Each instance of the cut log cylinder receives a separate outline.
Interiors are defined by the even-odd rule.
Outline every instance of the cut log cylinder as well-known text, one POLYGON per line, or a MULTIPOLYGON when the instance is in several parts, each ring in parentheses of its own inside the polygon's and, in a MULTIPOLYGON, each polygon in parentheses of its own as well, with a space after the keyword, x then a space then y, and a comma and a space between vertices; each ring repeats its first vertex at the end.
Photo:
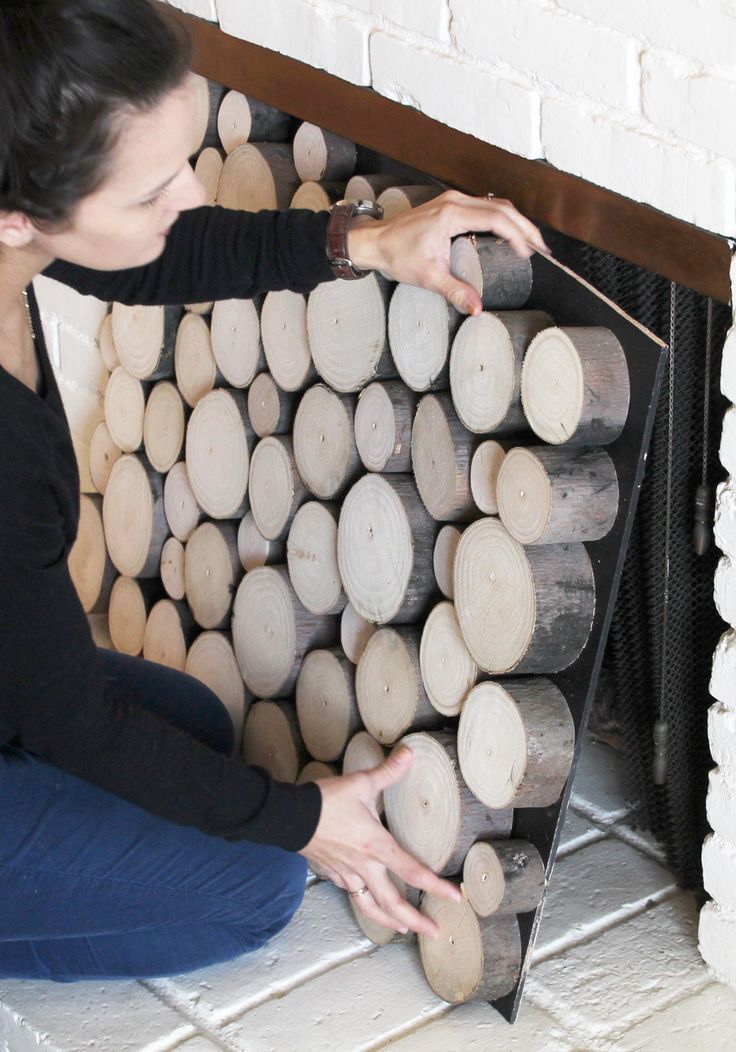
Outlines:
POLYGON ((441 592, 446 598, 452 600, 454 596, 454 566, 456 551, 462 532, 458 527, 449 524, 441 527, 436 540, 433 555, 433 568, 436 581, 441 592))
POLYGON ((379 195, 389 188, 404 184, 408 184, 408 180, 403 180, 397 177, 395 173, 385 172, 365 174, 355 174, 349 180, 345 189, 345 200, 356 201, 364 200, 377 201, 379 195))
POLYGON ((268 437, 260 440, 253 451, 251 459, 249 480, 250 508, 256 525, 263 536, 271 541, 286 535, 299 507, 308 499, 308 492, 301 479, 294 458, 292 441, 289 436, 282 435, 268 437))
POLYGON ((310 501, 299 508, 291 525, 287 543, 287 560, 291 582, 298 597, 307 610, 315 614, 336 614, 341 612, 348 601, 343 590, 337 560, 337 532, 338 508, 334 505, 310 501))
POLYGON ((153 577, 158 575, 162 548, 169 532, 164 510, 162 477, 153 469, 144 456, 125 453, 113 466, 103 500, 103 519, 106 544, 113 563, 122 575, 134 577, 153 577))
POLYGON ((543 676, 524 679, 511 678, 502 682, 488 681, 478 684, 467 697, 460 716, 457 741, 458 757, 463 777, 475 795, 489 807, 548 807, 558 800, 571 769, 575 738, 574 723, 564 696, 554 683, 543 676))
POLYGON ((471 462, 470 479, 471 494, 479 510, 488 515, 498 515, 497 484, 498 475, 504 460, 506 445, 491 439, 481 443, 476 449, 471 462))
MULTIPOLYGON (((304 766, 300 772, 296 782, 299 785, 308 782, 313 782, 337 776, 338 772, 334 766, 324 762, 316 760, 311 760, 304 766)), ((313 867, 313 872, 319 875, 313 867)), ((311 862, 309 867, 312 868, 311 862)))
POLYGON ((98 493, 104 494, 110 472, 114 463, 122 455, 122 451, 113 440, 105 421, 101 421, 94 429, 90 443, 90 475, 93 484, 98 493))
POLYGON ((207 147, 200 152, 194 167, 194 173, 204 190, 205 194, 205 204, 211 206, 216 205, 220 179, 224 164, 224 154, 215 147, 207 147))
POLYGON ((247 573, 241 582, 235 597, 232 623, 233 645, 246 686, 259 697, 274 697, 286 695, 293 690, 301 663, 306 653, 315 648, 333 646, 336 641, 338 629, 336 619, 311 614, 300 603, 289 581, 287 568, 283 566, 259 567, 247 573))
POLYGON ((246 713, 253 699, 246 691, 232 647, 229 635, 220 632, 204 631, 193 641, 188 653, 185 668, 186 673, 198 679, 213 691, 225 706, 233 722, 234 736, 234 751, 240 751, 246 713))
POLYGON ((460 327, 453 342, 450 357, 450 387, 457 414, 467 429, 476 433, 516 431, 527 427, 521 404, 520 381, 523 357, 533 337, 552 323, 552 319, 543 311, 508 311, 495 314, 485 313, 466 319, 460 327))
POLYGON ((282 537, 272 541, 265 538, 258 528, 253 517, 252 512, 248 511, 242 518, 238 529, 237 542, 241 564, 246 572, 268 564, 283 563, 285 555, 286 544, 282 537))
POLYGON ((545 544, 578 541, 595 541, 605 536, 613 526, 618 512, 619 500, 618 479, 613 461, 603 449, 528 448, 516 447, 507 453, 498 477, 498 507, 502 522, 511 535, 522 544, 545 544))
POLYGON ((336 182, 324 182, 308 181, 301 184, 295 192, 290 203, 292 210, 301 208, 316 212, 329 210, 333 204, 344 198, 344 184, 336 182))
POLYGON ((203 518, 204 514, 198 504, 190 484, 186 464, 182 461, 176 463, 167 474, 164 486, 164 507, 166 520, 173 535, 182 543, 186 542, 203 518))
POLYGON ((344 752, 348 741, 361 726, 355 693, 355 670, 339 648, 313 650, 306 656, 299 672, 296 687, 296 706, 301 736, 310 755, 319 761, 338 761, 344 752))
POLYGON ((358 400, 354 422, 356 446, 366 468, 371 471, 386 472, 409 472, 411 468, 411 435, 413 419, 417 403, 417 397, 401 380, 371 384, 362 391, 358 400))
POLYGON ((388 325, 389 342, 396 369, 402 379, 412 390, 422 393, 432 389, 442 389, 447 387, 449 372, 448 362, 451 344, 464 317, 441 294, 400 282, 396 287, 389 306, 388 325))
POLYGON ((82 494, 80 498, 80 512, 77 536, 68 558, 68 564, 70 575, 84 610, 89 614, 104 613, 108 608, 110 593, 117 573, 107 552, 102 517, 102 496, 82 494))
MULTIPOLYGON (((367 731, 361 730, 354 735, 348 743, 343 757, 342 774, 347 775, 355 772, 375 769, 384 762, 387 752, 367 731)), ((384 812, 383 791, 377 796, 376 809, 381 816, 384 812)))
POLYGON ((261 332, 266 363, 275 381, 282 390, 292 392, 301 390, 318 378, 312 360, 307 331, 307 301, 304 295, 285 290, 269 292, 264 299, 261 317, 261 332))
POLYGON ((287 433, 291 430, 296 406, 294 396, 282 390, 278 387, 270 373, 261 371, 253 380, 248 391, 248 415, 253 430, 260 438, 287 433))
POLYGON ((169 598, 176 600, 183 600, 186 594, 184 564, 184 545, 174 536, 168 538, 163 547, 161 556, 160 571, 161 582, 169 598))
POLYGON ((498 519, 486 518, 475 523, 464 532, 457 549, 454 578, 456 611, 466 644, 477 664, 486 671, 495 674, 512 672, 537 673, 553 672, 566 668, 579 657, 589 638, 595 607, 595 583, 590 559, 583 544, 547 545, 525 548, 512 538, 498 519))
POLYGON ((217 117, 220 106, 227 89, 218 83, 195 74, 193 78, 195 99, 194 108, 194 141, 198 144, 193 152, 197 152, 202 147, 208 147, 216 145, 219 140, 217 129, 217 117))
POLYGON ((532 272, 531 261, 516 254, 509 243, 495 238, 472 235, 455 239, 451 251, 451 270, 454 275, 473 287, 480 296, 484 310, 504 310, 521 308, 526 304, 532 289, 532 272))
POLYGON ((293 153, 295 167, 302 181, 341 180, 345 181, 354 174, 357 156, 357 148, 354 143, 330 131, 321 128, 309 122, 302 122, 293 139, 293 153))
POLYGON ((408 211, 417 206, 435 198, 443 192, 443 188, 439 185, 427 184, 392 186, 381 192, 377 199, 377 203, 383 208, 384 214, 383 219, 388 220, 408 211))
POLYGON ((340 643, 347 657, 353 664, 357 664, 366 646, 368 641, 376 630, 376 625, 362 617, 348 601, 343 611, 340 626, 340 643))
POLYGON ((337 394, 326 385, 316 384, 303 394, 295 415, 293 429, 293 443, 295 460, 301 478, 312 494, 324 501, 339 496, 352 483, 362 470, 354 434, 354 419, 356 400, 354 396, 337 394))
POLYGON ((211 323, 212 351, 217 368, 227 384, 235 388, 244 388, 251 384, 259 370, 263 368, 265 363, 261 341, 258 300, 231 299, 219 301, 214 305, 211 323))
POLYGON ((110 595, 108 614, 109 632, 115 651, 138 657, 143 648, 145 632, 149 614, 154 605, 162 598, 163 589, 159 578, 140 580, 120 575, 114 583, 110 595))
POLYGON ((458 418, 449 395, 441 393, 425 395, 421 400, 417 409, 412 430, 412 462, 418 490, 424 505, 433 518, 439 521, 462 521, 474 516, 476 508, 470 487, 470 470, 472 458, 479 441, 477 436, 467 431, 458 418))
POLYGON ((248 509, 247 493, 250 458, 256 439, 248 420, 245 397, 241 391, 217 389, 204 396, 193 411, 188 424, 186 438, 186 463, 190 485, 200 507, 212 518, 223 519, 239 518, 248 509))
POLYGON ((478 841, 468 850, 463 869, 463 888, 471 906, 480 917, 525 913, 536 909, 543 897, 545 885, 545 866, 536 846, 521 840, 490 842, 478 841))
POLYGON ((220 141, 228 155, 238 147, 250 142, 285 142, 289 139, 291 131, 291 117, 271 105, 233 90, 224 95, 217 112, 217 127, 220 141))
POLYGON ((123 366, 119 366, 109 377, 105 390, 104 403, 105 421, 113 441, 122 452, 131 453, 138 451, 143 446, 143 433, 146 398, 150 385, 142 382, 130 375, 123 366))
POLYGON ((246 763, 263 767, 276 779, 280 781, 295 783, 299 773, 309 758, 300 736, 294 703, 288 700, 257 700, 250 706, 245 722, 243 738, 243 752, 246 763))
POLYGON ((466 699, 478 678, 478 669, 467 648, 460 629, 453 603, 441 602, 432 610, 423 627, 419 653, 421 676, 428 699, 435 709, 444 716, 458 716, 466 699))
POLYGON ((356 392, 372 380, 395 377, 396 373, 387 338, 387 315, 392 285, 376 271, 357 281, 332 281, 321 284, 310 294, 307 307, 308 336, 315 368, 324 381, 338 392, 356 392))
POLYGON ((146 626, 143 645, 143 658, 183 672, 185 668, 188 647, 196 635, 196 626, 186 603, 174 601, 170 599, 160 599, 151 610, 146 626))
POLYGON ((390 475, 368 474, 358 481, 345 497, 338 526, 338 563, 344 588, 352 605, 361 616, 376 623, 392 621, 403 623, 419 620, 430 604, 433 591, 432 559, 437 526, 422 504, 413 479, 408 475, 390 475))
POLYGON ((226 382, 217 368, 214 356, 209 326, 204 318, 196 314, 188 313, 183 317, 178 330, 175 348, 175 372, 177 385, 184 400, 190 408, 194 408, 204 395, 226 382))
POLYGON ((402 847, 437 873, 447 876, 459 873, 468 849, 477 839, 504 839, 510 834, 513 812, 509 809, 490 810, 475 797, 466 784, 458 768, 455 734, 449 731, 437 731, 410 734, 398 744, 411 750, 414 755, 413 763, 402 780, 383 791, 388 828, 402 847))
POLYGON ((439 935, 436 940, 420 934, 418 938, 421 962, 427 981, 438 997, 452 1004, 464 1003, 471 1000, 492 1001, 509 994, 520 980, 522 955, 519 925, 516 916, 505 915, 479 918, 465 898, 457 903, 426 893, 422 896, 421 909, 438 927, 439 935))
POLYGON ((397 628, 385 627, 377 630, 369 640, 357 664, 355 682, 358 707, 366 729, 381 745, 392 745, 408 731, 436 727, 442 724, 442 717, 429 701, 422 680, 419 659, 420 629, 416 626, 401 626, 397 628))
POLYGON ((618 438, 624 427, 628 413, 630 393, 628 368, 623 349, 615 334, 605 327, 577 327, 552 328, 539 333, 532 342, 525 357, 521 378, 521 397, 529 425, 542 440, 553 444, 570 443, 577 445, 606 445, 618 438))
POLYGON ((184 565, 186 596, 194 618, 199 625, 206 629, 220 629, 228 625, 234 595, 243 573, 237 546, 237 525, 232 522, 204 522, 194 531, 186 545, 184 565))
POLYGON ((175 385, 168 381, 162 381, 154 386, 148 397, 143 422, 143 436, 145 453, 154 468, 161 473, 167 473, 179 459, 183 449, 186 425, 185 411, 182 399, 175 385))
POLYGON ((130 374, 140 380, 151 380, 170 379, 174 374, 174 353, 177 333, 183 310, 181 306, 129 306, 114 302, 112 310, 113 337, 120 361, 130 374))
POLYGON ((218 202, 222 207, 255 212, 266 209, 271 210, 287 210, 300 181, 293 163, 291 144, 262 142, 258 144, 239 145, 227 156, 219 184, 218 202))
POLYGON ((113 372, 120 364, 119 357, 114 342, 112 326, 112 313, 107 313, 104 318, 99 329, 98 342, 101 356, 104 364, 109 372, 113 372))

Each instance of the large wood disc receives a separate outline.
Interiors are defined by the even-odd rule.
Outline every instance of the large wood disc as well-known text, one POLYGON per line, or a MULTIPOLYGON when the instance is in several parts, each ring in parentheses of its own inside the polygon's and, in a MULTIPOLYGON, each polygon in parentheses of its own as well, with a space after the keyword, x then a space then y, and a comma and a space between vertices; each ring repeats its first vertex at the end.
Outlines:
POLYGON ((108 313, 104 317, 99 329, 98 338, 98 342, 101 356, 104 364, 108 371, 113 372, 120 364, 120 360, 114 342, 112 326, 112 314, 108 313))
POLYGON ((366 646, 368 641, 376 630, 376 625, 362 617, 348 601, 343 611, 340 626, 340 639, 341 645, 347 657, 353 664, 357 664, 366 646))
POLYGON ((173 535, 182 543, 186 542, 203 518, 203 513, 198 504, 190 484, 186 464, 181 460, 175 464, 167 474, 164 487, 164 507, 166 520, 173 535))
POLYGON ((168 381, 162 381, 155 385, 150 394, 146 406, 143 424, 143 434, 145 453, 154 468, 158 471, 164 473, 168 472, 178 460, 183 448, 186 422, 183 402, 176 386, 168 381))
POLYGON ((347 180, 353 175, 357 156, 357 147, 351 141, 311 123, 303 122, 299 127, 294 137, 293 144, 294 163, 300 178, 304 181, 337 180, 347 180))
POLYGON ((207 147, 200 152, 194 167, 194 173, 204 190, 205 194, 205 204, 212 206, 216 205, 220 179, 224 164, 224 158, 222 152, 215 147, 207 147))
POLYGON ((283 563, 285 555, 285 542, 283 538, 269 540, 263 536, 256 524, 251 511, 248 511, 240 521, 237 539, 238 548, 241 564, 246 571, 270 564, 283 563))
POLYGON ((220 381, 213 353, 210 329, 205 319, 198 315, 187 312, 182 319, 177 332, 175 352, 175 371, 178 388, 186 404, 193 409, 200 399, 214 388, 220 381))
POLYGON ((192 79, 195 89, 194 93, 195 99, 193 117, 193 134, 192 141, 194 145, 193 154, 203 146, 207 147, 215 145, 218 141, 217 126, 217 116, 221 102, 227 90, 220 84, 194 73, 192 79))
POLYGON ((494 842, 477 841, 468 851, 463 868, 463 886, 469 902, 478 916, 524 913, 536 909, 543 897, 545 884, 545 867, 538 849, 530 843, 518 839, 494 842))
MULTIPOLYGON (((385 759, 388 752, 366 731, 362 730, 355 733, 348 743, 343 757, 342 772, 345 775, 359 771, 372 770, 381 765, 385 759)), ((381 792, 376 801, 376 806, 380 815, 384 813, 383 792, 381 792)))
POLYGON ((249 419, 255 434, 261 438, 265 438, 275 434, 282 434, 290 432, 295 408, 294 397, 278 387, 270 373, 264 371, 258 374, 249 386, 247 403, 249 419))
POLYGON ((107 553, 102 518, 102 498, 97 495, 80 494, 80 512, 77 536, 68 558, 69 572, 81 603, 86 613, 100 613, 107 610, 110 593, 116 575, 115 569, 107 553))
POLYGON ((471 492, 474 500, 480 511, 488 515, 498 515, 497 484, 498 477, 505 455, 505 445, 491 439, 483 442, 476 448, 471 462, 470 479, 471 492))
POLYGON ((123 366, 119 366, 110 376, 105 389, 104 404, 105 419, 113 442, 122 452, 133 453, 142 448, 146 397, 148 386, 129 374, 123 366))
POLYGON ((257 303, 252 300, 239 299, 220 300, 213 307, 211 326, 212 349, 216 365, 226 383, 235 388, 246 388, 253 380, 262 364, 263 357, 260 336, 260 323, 257 303))
POLYGON ((143 644, 143 658, 183 672, 186 664, 187 649, 195 634, 194 622, 185 603, 176 602, 170 599, 160 599, 151 610, 146 626, 143 644))
POLYGON ((217 125, 220 141, 228 154, 232 153, 236 148, 249 142, 284 142, 289 138, 291 127, 291 117, 269 104, 247 96, 232 89, 226 93, 221 102, 217 114, 217 125))
POLYGON ((161 597, 162 589, 160 580, 156 578, 140 580, 120 575, 114 582, 109 600, 108 617, 110 637, 116 651, 137 657, 143 649, 144 637, 149 613, 153 606, 161 597))
POLYGON ((155 380, 172 378, 174 371, 174 350, 177 331, 184 307, 172 306, 129 306, 114 302, 112 310, 113 338, 121 363, 131 375, 141 380, 148 379, 155 380))
POLYGON ((243 752, 246 763, 263 767, 277 780, 294 783, 307 758, 307 754, 299 735, 293 702, 283 700, 258 700, 251 705, 245 721, 243 740, 243 752))
POLYGON ((422 680, 429 700, 437 711, 446 716, 458 716, 465 700, 478 679, 478 669, 469 652, 462 635, 453 604, 449 602, 441 602, 432 611, 426 621, 422 632, 419 657, 422 680))
POLYGON ((184 545, 174 536, 168 538, 163 547, 160 566, 160 575, 162 584, 169 598, 176 600, 183 600, 186 594, 184 566, 184 545))
POLYGON ((396 368, 401 378, 412 390, 423 393, 431 389, 445 387, 447 383, 450 346, 463 317, 441 294, 401 282, 396 287, 391 299, 388 316, 388 330, 391 349, 396 368))
POLYGON ((355 444, 354 429, 355 397, 337 394, 324 384, 316 384, 303 394, 294 418, 293 435, 294 456, 299 474, 307 487, 316 497, 326 500, 336 497, 353 481, 360 468, 360 458, 355 444))
POLYGON ((90 475, 93 484, 98 493, 104 494, 110 472, 114 463, 122 455, 122 451, 113 440, 105 421, 100 421, 94 429, 90 443, 90 475))
POLYGON ((337 560, 337 527, 338 511, 335 506, 310 501, 299 508, 292 522, 287 541, 287 560, 291 582, 297 595, 307 610, 315 614, 336 614, 342 611, 347 602, 342 586, 337 560))
POLYGON ((358 707, 366 730, 382 745, 392 745, 409 730, 440 725, 441 719, 427 697, 422 680, 419 665, 419 629, 415 626, 404 626, 397 628, 383 627, 371 636, 357 664, 355 682, 358 707))
POLYGON ((344 195, 344 184, 333 182, 326 182, 306 181, 301 184, 294 194, 290 204, 291 209, 306 209, 316 212, 329 210, 333 204, 342 199, 344 195))
POLYGON ((113 466, 103 500, 103 518, 106 544, 113 563, 121 574, 132 577, 153 577, 158 575, 162 548, 168 534, 163 502, 163 480, 150 466, 144 457, 125 453, 113 466))
POLYGON ((242 392, 217 389, 204 396, 193 410, 187 429, 186 442, 186 462, 190 485, 200 507, 211 517, 221 519, 237 518, 247 510, 247 493, 250 456, 256 440, 248 422, 245 397, 242 392))
POLYGON ((439 521, 464 520, 477 514, 470 487, 470 467, 474 451, 478 443, 477 437, 466 430, 456 415, 449 394, 427 394, 421 399, 415 415, 411 441, 413 469, 418 490, 424 505, 433 518, 439 521))
POLYGON ((296 685, 296 706, 301 734, 305 745, 311 756, 318 760, 327 761, 338 760, 344 753, 348 740, 361 726, 355 695, 354 669, 339 648, 328 650, 314 650, 306 656, 300 670, 296 685))
POLYGON ((242 574, 237 545, 237 526, 231 522, 204 522, 194 531, 186 544, 184 567, 187 600, 197 623, 205 629, 224 628, 228 623, 234 594, 242 574))
POLYGON ((372 471, 407 472, 411 470, 411 432, 417 397, 399 380, 371 384, 362 391, 358 400, 354 422, 356 446, 366 468, 372 471))
POLYGON ((228 156, 225 162, 219 185, 218 202, 222 207, 253 212, 268 210, 287 209, 300 181, 293 163, 291 145, 286 143, 260 143, 237 146, 228 156))
POLYGON ((383 220, 388 220, 406 212, 417 206, 435 198, 442 193, 442 186, 430 184, 418 184, 420 185, 392 186, 381 192, 377 199, 377 203, 383 208, 383 220))
POLYGON ((308 497, 307 491, 298 473, 293 454, 292 441, 289 436, 271 436, 260 440, 253 451, 250 466, 249 487, 251 511, 257 527, 266 539, 273 540, 285 536, 299 507, 308 497))
POLYGON ((288 290, 269 292, 264 299, 261 317, 261 330, 266 363, 276 383, 285 391, 291 392, 300 390, 316 379, 317 375, 312 359, 307 332, 307 301, 305 296, 288 290))
POLYGON ((214 692, 226 708, 233 722, 235 746, 239 751, 242 738, 245 715, 252 698, 246 695, 245 688, 229 637, 221 632, 207 631, 201 633, 192 643, 187 656, 185 671, 202 682, 214 692))
POLYGON ((491 237, 472 236, 455 238, 451 251, 451 270, 454 275, 470 285, 479 293, 484 310, 516 309, 524 306, 530 296, 532 287, 532 269, 530 260, 516 255, 508 242, 491 237))
POLYGON ((436 539, 433 555, 433 568, 436 581, 441 592, 446 598, 452 600, 454 596, 454 566, 456 551, 462 532, 458 527, 448 524, 441 528, 436 539))

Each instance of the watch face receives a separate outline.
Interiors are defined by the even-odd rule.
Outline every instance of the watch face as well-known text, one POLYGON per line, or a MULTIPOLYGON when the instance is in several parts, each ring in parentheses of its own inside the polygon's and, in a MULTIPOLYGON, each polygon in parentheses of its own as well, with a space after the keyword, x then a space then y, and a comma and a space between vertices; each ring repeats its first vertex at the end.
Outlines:
POLYGON ((377 202, 365 199, 356 201, 344 200, 337 202, 337 205, 353 205, 353 215, 368 215, 379 220, 383 217, 384 211, 382 207, 377 202))

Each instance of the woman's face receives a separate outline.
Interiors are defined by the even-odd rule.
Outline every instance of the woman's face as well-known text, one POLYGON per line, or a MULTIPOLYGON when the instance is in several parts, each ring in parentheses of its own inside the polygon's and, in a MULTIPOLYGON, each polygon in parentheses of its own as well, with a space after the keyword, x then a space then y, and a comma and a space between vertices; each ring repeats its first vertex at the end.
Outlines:
POLYGON ((202 205, 205 199, 204 192, 187 161, 199 144, 194 142, 194 111, 192 83, 188 80, 173 91, 152 111, 125 116, 115 148, 110 173, 100 188, 83 199, 74 211, 71 223, 58 233, 35 232, 32 245, 45 254, 98 270, 124 269, 150 263, 163 252, 168 231, 182 211, 202 205))

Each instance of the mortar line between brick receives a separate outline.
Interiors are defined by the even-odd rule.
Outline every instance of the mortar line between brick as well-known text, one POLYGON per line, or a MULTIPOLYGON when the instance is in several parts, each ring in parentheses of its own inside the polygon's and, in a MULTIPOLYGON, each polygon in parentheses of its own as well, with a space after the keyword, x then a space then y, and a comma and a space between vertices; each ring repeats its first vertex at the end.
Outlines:
POLYGON ((242 1052, 242 1048, 229 1040, 226 1035, 221 1034, 212 1024, 203 1013, 198 1012, 190 1003, 181 999, 176 994, 175 989, 168 979, 148 979, 140 980, 140 984, 165 1005, 181 1016, 183 1020, 193 1026, 198 1034, 205 1037, 211 1041, 225 1052, 242 1052))

